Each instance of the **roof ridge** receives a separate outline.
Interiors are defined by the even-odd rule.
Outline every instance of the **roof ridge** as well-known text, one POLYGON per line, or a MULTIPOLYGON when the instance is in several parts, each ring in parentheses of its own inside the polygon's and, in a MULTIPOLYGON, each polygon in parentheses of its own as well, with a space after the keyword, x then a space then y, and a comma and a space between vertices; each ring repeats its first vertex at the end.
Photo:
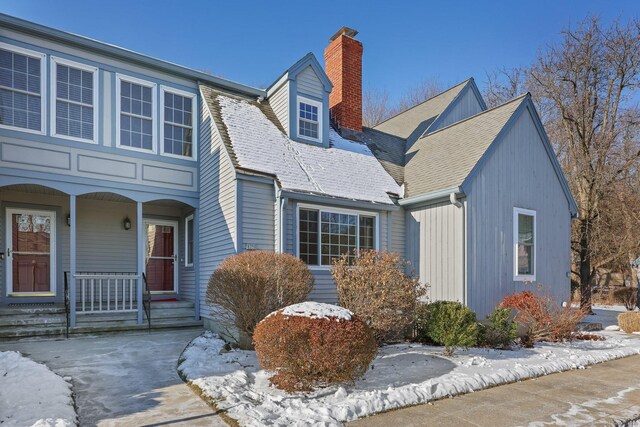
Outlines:
POLYGON ((422 136, 418 139, 423 139, 455 126, 467 121, 478 117, 486 113, 493 112, 493 111, 506 106, 521 99, 531 96, 529 92, 525 93, 527 94, 520 95, 499 105, 495 106, 491 108, 480 112, 461 120, 453 123, 428 134, 422 136))
POLYGON ((376 127, 409 111, 434 99, 452 90, 457 87, 467 83, 474 79, 471 77, 466 80, 455 85, 450 87, 447 89, 438 93, 423 101, 392 116, 379 123, 374 127, 376 127))

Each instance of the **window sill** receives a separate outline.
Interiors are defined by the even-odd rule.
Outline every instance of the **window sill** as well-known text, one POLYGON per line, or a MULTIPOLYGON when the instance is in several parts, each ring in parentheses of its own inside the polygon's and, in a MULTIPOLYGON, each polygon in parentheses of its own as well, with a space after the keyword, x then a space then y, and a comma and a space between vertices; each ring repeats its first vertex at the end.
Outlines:
POLYGON ((92 140, 76 137, 60 134, 53 134, 52 137, 68 140, 85 143, 89 144, 98 145, 98 141, 95 139, 92 140))
POLYGON ((534 275, 515 275, 513 279, 514 281, 523 282, 532 282, 536 281, 536 276, 534 275))

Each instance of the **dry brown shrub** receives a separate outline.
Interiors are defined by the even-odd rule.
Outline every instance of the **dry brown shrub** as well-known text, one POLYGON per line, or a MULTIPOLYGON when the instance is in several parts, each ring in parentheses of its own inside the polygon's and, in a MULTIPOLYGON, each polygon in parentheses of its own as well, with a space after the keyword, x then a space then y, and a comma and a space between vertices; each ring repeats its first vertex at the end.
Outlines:
POLYGON ((290 393, 311 391, 316 387, 337 383, 350 382, 364 375, 377 352, 377 346, 370 329, 354 314, 350 320, 333 318, 313 318, 298 316, 288 316, 278 312, 266 318, 257 325, 253 338, 257 357, 262 367, 275 373, 270 380, 273 385, 290 393))
POLYGON ((307 267, 300 259, 288 254, 275 253, 270 251, 250 251, 230 257, 224 260, 212 275, 209 281, 206 296, 207 303, 217 308, 214 314, 220 325, 229 331, 236 329, 251 338, 257 323, 270 313, 286 306, 304 301, 313 288, 313 276, 307 267))
POLYGON ((351 265, 346 254, 335 261, 332 270, 332 275, 336 283, 339 301, 342 306, 352 311, 365 321, 373 331, 377 343, 394 340, 402 337, 412 323, 414 314, 418 301, 426 292, 426 286, 421 285, 416 277, 404 273, 408 263, 397 254, 383 251, 362 251, 356 255, 351 265))
POLYGON ((619 314, 617 318, 618 322, 618 325, 624 332, 629 333, 640 332, 640 311, 629 311, 624 313, 619 314))

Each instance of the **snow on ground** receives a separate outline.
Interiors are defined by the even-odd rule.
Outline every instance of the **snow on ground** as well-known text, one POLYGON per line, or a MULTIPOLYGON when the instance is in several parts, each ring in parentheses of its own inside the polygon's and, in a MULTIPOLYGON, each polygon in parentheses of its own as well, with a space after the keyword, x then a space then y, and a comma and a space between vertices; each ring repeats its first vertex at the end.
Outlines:
POLYGON ((589 315, 584 318, 585 322, 597 323, 601 323, 604 328, 611 326, 617 326, 617 316, 622 313, 627 311, 623 305, 613 305, 593 304, 592 309, 595 315, 589 315))
POLYGON ((353 314, 350 310, 337 306, 329 304, 308 301, 288 306, 283 309, 273 313, 272 314, 279 312, 287 316, 292 316, 307 317, 313 319, 320 319, 333 318, 346 320, 350 320, 353 314))
POLYGON ((184 359, 178 369, 231 417, 248 426, 269 425, 282 426, 315 424, 336 425, 375 413, 487 388, 493 386, 571 369, 582 369, 588 365, 640 353, 640 338, 619 332, 601 332, 607 339, 603 341, 580 341, 562 344, 539 344, 534 349, 498 350, 476 348, 458 352, 455 357, 445 357, 443 348, 413 344, 401 344, 382 347, 371 368, 362 379, 351 385, 327 387, 308 394, 287 394, 270 386, 268 373, 260 368, 254 351, 223 351, 224 342, 208 331, 189 345, 183 354, 184 359))
POLYGON ((22 356, 19 352, 7 351, 9 352, 0 352, 0 424, 4 426, 15 426, 60 427, 76 425, 77 418, 73 402, 71 385, 44 365, 22 356))

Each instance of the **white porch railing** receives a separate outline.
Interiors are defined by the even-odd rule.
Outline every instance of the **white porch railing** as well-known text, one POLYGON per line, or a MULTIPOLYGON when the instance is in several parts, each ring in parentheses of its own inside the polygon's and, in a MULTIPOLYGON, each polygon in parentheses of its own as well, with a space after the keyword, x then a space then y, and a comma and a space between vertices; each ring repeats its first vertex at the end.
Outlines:
POLYGON ((78 273, 75 275, 76 283, 76 311, 83 313, 114 312, 132 312, 138 310, 137 301, 139 276, 135 273, 78 273))

